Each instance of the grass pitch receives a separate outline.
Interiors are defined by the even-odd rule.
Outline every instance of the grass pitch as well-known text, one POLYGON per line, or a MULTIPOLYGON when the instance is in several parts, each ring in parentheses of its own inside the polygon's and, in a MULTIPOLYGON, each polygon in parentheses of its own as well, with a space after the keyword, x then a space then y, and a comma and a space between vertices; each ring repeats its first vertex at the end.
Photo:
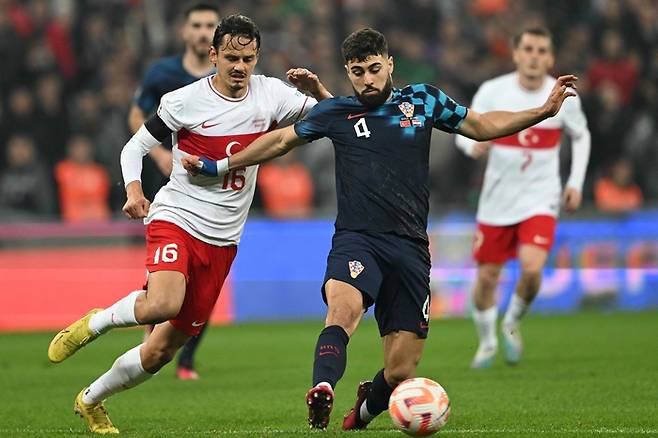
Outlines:
MULTIPOLYGON (((526 346, 524 361, 516 367, 507 367, 500 356, 491 370, 469 370, 468 365, 476 347, 475 332, 470 320, 434 320, 418 374, 438 380, 447 390, 452 402, 452 415, 441 435, 517 436, 590 436, 595 434, 632 436, 658 434, 658 312, 602 314, 586 313, 564 316, 529 316, 522 327, 526 346)), ((364 322, 350 343, 347 372, 337 388, 334 412, 328 432, 308 431, 304 395, 309 386, 314 346, 321 322, 250 324, 213 328, 207 333, 197 358, 201 381, 184 383, 173 378, 173 365, 166 366, 156 377, 139 387, 114 396, 106 403, 111 417, 123 436, 146 437, 247 436, 251 437, 312 435, 319 436, 400 436, 385 412, 366 431, 346 434, 340 431, 342 416, 353 404, 357 381, 372 377, 381 366, 381 346, 373 321, 364 322)), ((0 334, 0 436, 89 436, 83 421, 72 413, 73 399, 80 389, 108 369, 117 356, 141 341, 141 330, 120 330, 109 333, 58 366, 48 363, 45 352, 53 333, 0 334)))

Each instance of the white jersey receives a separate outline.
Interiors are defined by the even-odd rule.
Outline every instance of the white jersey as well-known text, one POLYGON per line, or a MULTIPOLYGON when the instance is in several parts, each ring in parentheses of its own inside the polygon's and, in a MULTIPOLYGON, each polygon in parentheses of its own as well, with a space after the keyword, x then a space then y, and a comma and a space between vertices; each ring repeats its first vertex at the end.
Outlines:
MULTIPOLYGON (((572 163, 570 176, 567 185, 581 191, 590 152, 590 136, 579 96, 566 98, 558 114, 516 134, 493 140, 489 155, 478 206, 477 219, 480 223, 491 225, 512 225, 536 215, 548 215, 557 217, 561 201, 561 188, 559 168, 559 150, 563 131, 572 139, 572 163)), ((471 108, 480 113, 497 110, 518 111, 543 106, 556 80, 548 75, 539 90, 527 90, 521 86, 517 73, 510 73, 485 82, 480 87, 474 97, 471 108)), ((456 144, 469 155, 476 141, 459 135, 456 144)))
POLYGON ((202 241, 219 246, 233 245, 239 242, 254 194, 258 166, 236 169, 219 177, 198 176, 192 177, 182 168, 181 157, 189 155, 199 155, 214 160, 220 160, 238 152, 262 135, 275 128, 287 125, 304 116, 317 102, 278 79, 254 74, 250 80, 248 90, 244 97, 235 99, 224 96, 215 89, 211 82, 213 75, 166 94, 162 98, 157 114, 173 132, 173 170, 168 183, 158 191, 151 206, 145 224, 158 219, 174 223, 202 241))

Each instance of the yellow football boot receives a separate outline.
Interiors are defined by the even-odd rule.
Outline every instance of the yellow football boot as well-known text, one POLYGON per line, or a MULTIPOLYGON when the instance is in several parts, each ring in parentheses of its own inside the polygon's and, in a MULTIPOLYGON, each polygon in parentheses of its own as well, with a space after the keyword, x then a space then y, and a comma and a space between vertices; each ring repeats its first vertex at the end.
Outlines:
POLYGON ((86 387, 77 396, 74 403, 74 413, 75 413, 87 421, 89 430, 93 433, 102 434, 118 434, 119 430, 113 425, 102 402, 91 404, 86 404, 81 400, 86 387))
POLYGON ((79 349, 95 339, 99 336, 89 329, 89 321, 92 315, 104 309, 93 309, 83 317, 58 333, 51 342, 48 349, 48 357, 51 362, 56 363, 61 362, 71 356, 79 349))

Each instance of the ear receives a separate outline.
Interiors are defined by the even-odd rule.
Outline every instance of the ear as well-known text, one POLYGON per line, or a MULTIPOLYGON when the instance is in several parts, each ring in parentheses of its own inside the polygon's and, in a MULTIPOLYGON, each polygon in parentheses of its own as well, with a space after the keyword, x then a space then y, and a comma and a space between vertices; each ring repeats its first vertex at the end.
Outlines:
POLYGON ((519 62, 519 52, 518 48, 514 48, 512 51, 512 57, 514 64, 518 66, 519 62))
POLYGON ((389 56, 388 59, 389 73, 392 74, 394 70, 394 60, 392 56, 389 56))
POLYGON ((552 51, 549 55, 548 66, 547 66, 549 71, 550 70, 554 67, 555 61, 555 57, 553 52, 552 51))
POLYGON ((347 64, 344 65, 344 67, 347 75, 348 74, 349 76, 349 69, 347 64))
POLYGON ((216 67, 217 66, 218 56, 217 52, 214 47, 214 46, 211 45, 208 51, 209 57, 210 62, 216 67))

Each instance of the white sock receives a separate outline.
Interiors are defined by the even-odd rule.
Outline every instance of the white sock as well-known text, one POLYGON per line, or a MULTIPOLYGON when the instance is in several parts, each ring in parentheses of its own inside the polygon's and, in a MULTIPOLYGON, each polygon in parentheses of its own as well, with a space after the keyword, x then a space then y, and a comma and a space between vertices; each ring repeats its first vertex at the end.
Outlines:
POLYGON ((367 406, 367 401, 364 401, 361 406, 360 409, 359 414, 359 418, 364 422, 368 423, 372 421, 375 417, 375 415, 373 415, 368 411, 367 406))
POLYGON ((331 384, 323 381, 324 382, 320 382, 314 386, 317 387, 324 386, 328 387, 333 393, 333 389, 331 384))
POLYGON ((93 315, 90 319, 89 324, 89 328, 98 335, 116 327, 127 327, 139 325, 135 317, 135 303, 139 295, 145 291, 142 290, 132 292, 125 297, 121 299, 111 306, 93 315))
POLYGON ((140 355, 140 350, 143 344, 140 344, 117 358, 111 368, 105 373, 92 383, 88 387, 83 394, 82 401, 86 404, 97 403, 116 393, 136 386, 151 378, 154 375, 145 371, 142 365, 140 355))
POLYGON ((520 297, 515 293, 514 293, 511 299, 503 320, 503 324, 509 326, 515 326, 519 324, 521 319, 526 313, 529 309, 530 303, 527 303, 524 299, 520 297))
POLYGON ((473 311, 473 318, 477 331, 479 337, 480 345, 485 345, 489 347, 496 347, 498 342, 497 340, 495 327, 498 314, 497 306, 495 305, 490 308, 482 311, 481 311, 476 308, 473 311))

